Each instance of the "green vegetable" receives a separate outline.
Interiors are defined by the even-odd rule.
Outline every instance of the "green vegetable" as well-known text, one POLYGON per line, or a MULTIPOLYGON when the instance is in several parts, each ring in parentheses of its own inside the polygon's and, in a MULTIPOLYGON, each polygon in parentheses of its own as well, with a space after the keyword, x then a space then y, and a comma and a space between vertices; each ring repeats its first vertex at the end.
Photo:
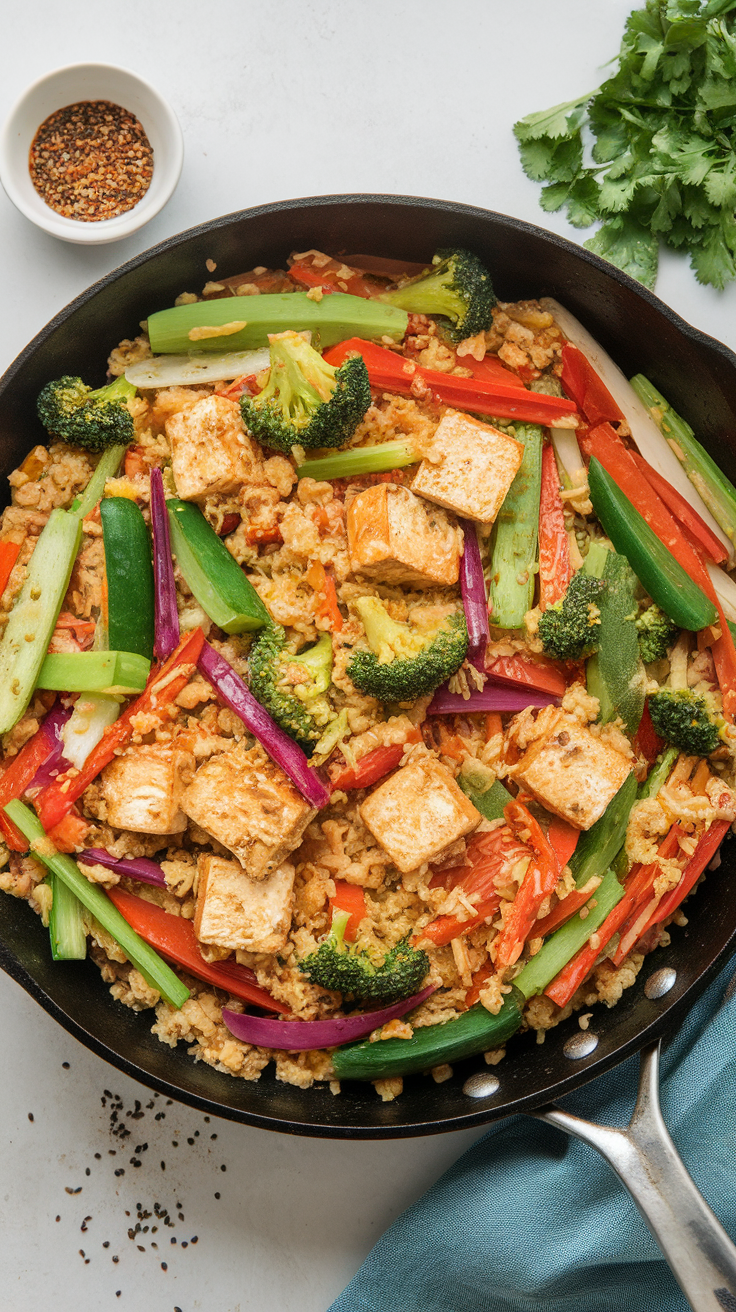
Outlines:
POLYGON ((667 656, 669 649, 677 638, 678 630, 656 604, 651 604, 636 620, 641 659, 646 664, 662 659, 667 656))
POLYGON ((675 412, 663 396, 647 378, 640 374, 631 378, 631 384, 676 455, 693 485, 718 524, 732 543, 736 540, 736 489, 697 439, 690 425, 675 412))
POLYGON ((394 621, 379 598, 368 596, 356 600, 353 605, 364 626, 368 648, 356 647, 347 663, 346 672, 357 688, 385 703, 413 701, 432 691, 459 669, 467 652, 468 636, 464 613, 458 609, 437 621, 434 607, 429 612, 429 620, 423 624, 421 607, 414 608, 411 624, 394 621))
POLYGON ((645 697, 645 677, 641 663, 636 622, 637 606, 636 596, 637 580, 625 556, 609 551, 603 575, 605 590, 600 599, 599 647, 597 652, 586 664, 587 691, 600 702, 599 721, 604 724, 620 716, 627 733, 631 736, 636 732, 643 712, 645 697))
POLYGON ((503 819, 505 806, 514 799, 499 780, 494 778, 493 773, 479 761, 469 758, 463 763, 457 782, 462 790, 486 820, 503 819))
POLYGON ((107 587, 107 640, 111 649, 139 654, 150 662, 153 656, 154 626, 154 587, 151 539, 142 514, 135 502, 125 497, 104 498, 100 506, 107 587))
POLYGON ((589 830, 582 832, 569 863, 577 888, 583 888, 592 877, 603 875, 625 842, 627 824, 632 807, 637 799, 637 787, 635 775, 630 773, 600 818, 589 830))
POLYGON ((54 508, 40 535, 30 560, 25 581, 13 606, 0 646, 0 735, 9 732, 27 708, 57 620, 68 585, 81 538, 82 526, 77 514, 54 508))
POLYGON ((306 448, 341 447, 350 440, 371 404, 370 384, 366 365, 361 356, 353 356, 337 369, 332 366, 298 333, 288 332, 271 339, 269 376, 264 388, 253 398, 244 394, 240 403, 243 420, 250 432, 264 445, 287 452, 296 444, 306 448))
POLYGON ((116 476, 126 451, 126 447, 120 443, 109 447, 103 452, 91 477, 81 497, 77 498, 70 509, 82 520, 94 509, 101 500, 107 480, 116 476))
POLYGON ((595 932, 624 894, 624 889, 612 870, 608 870, 592 896, 597 904, 593 907, 586 903, 587 915, 582 918, 579 911, 546 939, 541 949, 524 967, 514 981, 514 985, 526 999, 541 993, 595 932))
POLYGON ((394 290, 384 294, 380 300, 415 314, 442 316, 448 322, 443 325, 445 335, 455 344, 490 328, 492 321, 491 310, 496 301, 489 273, 478 257, 465 249, 441 250, 433 257, 432 268, 394 290))
POLYGON ((381 1007, 418 993, 429 969, 429 961, 425 952, 411 947, 405 939, 386 952, 382 964, 376 965, 366 951, 344 942, 344 935, 350 916, 350 912, 334 910, 330 932, 315 951, 300 962, 300 968, 313 984, 354 997, 359 1001, 381 1007))
POLYGON ((677 747, 669 747, 659 756, 651 768, 646 778, 637 789, 637 800, 656 797, 659 790, 666 782, 671 772, 679 753, 677 747))
POLYGON ((93 391, 77 377, 65 376, 46 384, 37 400, 38 417, 51 436, 91 452, 100 452, 114 445, 129 445, 134 439, 134 423, 125 401, 136 395, 136 388, 122 376, 104 387, 93 391))
POLYGON ((189 991, 157 953, 133 930, 99 885, 91 883, 79 870, 77 865, 70 856, 56 851, 35 814, 19 800, 13 800, 5 806, 4 811, 29 841, 33 855, 61 880, 120 946, 130 961, 144 977, 149 985, 159 991, 164 999, 173 1007, 180 1008, 189 996, 189 991))
POLYGON ((324 696, 331 683, 333 657, 331 636, 327 633, 323 634, 316 644, 295 654, 287 648, 284 628, 269 622, 255 639, 248 657, 250 690, 279 726, 296 741, 307 755, 311 755, 333 716, 332 708, 324 696))
POLYGON ((684 690, 665 688, 649 697, 649 711, 656 732, 663 738, 687 754, 704 757, 716 750, 722 743, 720 728, 723 722, 709 705, 707 699, 690 689, 684 690))
POLYGON ((43 661, 36 684, 39 688, 58 691, 77 692, 98 692, 123 695, 143 691, 149 674, 151 662, 147 658, 128 651, 101 651, 91 651, 47 654, 43 661))
POLYGON ((255 589, 198 508, 191 503, 172 499, 167 501, 172 547, 182 574, 197 601, 214 623, 229 634, 255 630, 270 622, 268 611, 255 589))
POLYGON ((590 460, 588 474, 591 500, 597 516, 618 552, 626 557, 645 589, 652 598, 679 628, 696 632, 717 621, 717 610, 700 587, 691 579, 595 457, 590 460))
POLYGON ((651 287, 656 280, 659 241, 688 255, 699 281, 721 289, 736 276, 736 135, 736 6, 728 0, 651 0, 629 15, 614 74, 596 91, 542 113, 531 114, 514 125, 524 170, 533 180, 545 182, 540 204, 550 212, 566 206, 570 223, 582 228, 603 219, 603 226, 585 245, 651 287), (584 133, 593 133, 593 166, 584 161, 584 133))
POLYGON ((541 478, 542 428, 536 425, 515 425, 515 436, 526 446, 522 462, 495 522, 491 563, 489 612, 492 624, 501 628, 522 628, 525 615, 532 605, 535 582, 541 478))
POLYGON ((297 467, 298 478, 309 477, 319 481, 356 476, 369 473, 383 472, 413 464, 419 459, 411 443, 398 441, 368 446, 358 447, 333 455, 306 461, 297 467))
POLYGON ((579 570, 572 578, 563 597, 539 615, 538 634, 546 654, 555 659, 580 659, 593 653, 599 647, 601 630, 600 609, 607 585, 599 578, 590 576, 583 570, 579 570))
POLYGON ((148 315, 149 340, 154 354, 189 353, 193 350, 219 353, 268 346, 270 335, 288 331, 311 331, 313 345, 321 350, 354 336, 380 341, 385 335, 400 343, 405 335, 408 317, 405 311, 379 301, 335 293, 326 295, 319 302, 310 298, 307 293, 295 292, 204 301, 172 308, 148 315), (244 325, 224 336, 198 337, 196 329, 231 326, 236 324, 244 325))
POLYGON ((83 906, 71 889, 56 874, 48 874, 46 882, 52 888, 52 904, 49 920, 49 928, 52 956, 53 960, 78 960, 85 959, 87 954, 87 938, 83 906))
POLYGON ((436 1025, 422 1027, 414 1031, 411 1039, 386 1039, 372 1043, 368 1040, 338 1048, 332 1056, 336 1079, 373 1080, 428 1070, 435 1066, 453 1062, 502 1045, 520 1026, 525 997, 513 987, 495 1017, 479 1003, 455 1019, 436 1025))
POLYGON ((81 769, 89 754, 101 739, 105 731, 120 715, 121 705, 116 696, 92 692, 85 689, 76 701, 70 718, 62 729, 63 750, 65 758, 78 769, 81 769))

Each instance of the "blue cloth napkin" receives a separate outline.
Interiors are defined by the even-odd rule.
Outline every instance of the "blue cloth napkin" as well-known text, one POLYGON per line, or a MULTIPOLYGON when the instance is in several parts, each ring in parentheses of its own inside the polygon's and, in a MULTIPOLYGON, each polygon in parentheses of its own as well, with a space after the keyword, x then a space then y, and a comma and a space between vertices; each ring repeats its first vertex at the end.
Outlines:
MULTIPOLYGON (((546 1312, 687 1312, 688 1305, 630 1197, 608 1165, 592 1148, 539 1121, 516 1115, 498 1123, 388 1229, 329 1312, 546 1312)), ((665 1050, 662 1061, 661 1100, 666 1123, 691 1176, 729 1234, 736 1239, 734 1092, 736 1085, 736 965, 732 960, 700 999, 665 1050)), ((638 1079, 638 1057, 634 1057, 564 1100, 565 1109, 589 1119, 617 1126, 626 1124, 633 1108, 638 1079)))

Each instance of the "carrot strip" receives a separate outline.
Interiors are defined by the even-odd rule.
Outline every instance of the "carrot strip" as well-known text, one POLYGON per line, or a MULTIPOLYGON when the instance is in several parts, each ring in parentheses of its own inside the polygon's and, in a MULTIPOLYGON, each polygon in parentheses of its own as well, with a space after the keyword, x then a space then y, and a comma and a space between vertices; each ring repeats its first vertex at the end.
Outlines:
POLYGON ((513 904, 511 912, 499 937, 496 952, 496 965, 503 967, 511 965, 518 959, 526 940, 534 926, 542 903, 554 890, 559 878, 560 869, 554 849, 538 823, 526 806, 517 799, 506 806, 504 812, 507 823, 518 838, 528 844, 533 849, 533 857, 513 904))
POLYGON ((20 551, 20 545, 9 541, 4 541, 0 543, 0 596, 5 590, 20 551))
POLYGON ((494 973, 495 969, 494 964, 489 960, 482 965, 473 975, 471 986, 465 996, 464 1007, 469 1008, 478 1002, 484 984, 489 977, 494 973))
POLYGON ((567 897, 557 903, 554 909, 544 918, 536 922, 533 928, 533 937, 545 937, 565 923, 588 902, 602 881, 600 877, 594 876, 581 888, 570 892, 567 897))
POLYGON ((586 358, 579 349, 568 342, 562 347, 562 364, 561 381, 564 389, 573 400, 591 426, 607 421, 620 422, 624 417, 612 396, 586 358))

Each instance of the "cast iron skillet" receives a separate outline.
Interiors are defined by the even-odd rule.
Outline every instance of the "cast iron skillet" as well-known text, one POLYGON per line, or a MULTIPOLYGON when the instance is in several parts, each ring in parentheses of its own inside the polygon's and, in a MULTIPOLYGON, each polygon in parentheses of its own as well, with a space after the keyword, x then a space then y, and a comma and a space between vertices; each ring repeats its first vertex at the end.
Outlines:
MULTIPOLYGON (((124 336, 134 337, 148 313, 171 305, 181 291, 199 290, 208 276, 204 261, 214 259, 220 278, 260 265, 280 267, 292 249, 381 255, 414 261, 429 259, 437 247, 459 244, 475 251, 488 264, 500 300, 553 295, 579 317, 628 374, 644 371, 689 421, 729 476, 736 481, 736 355, 692 328, 647 291, 607 263, 559 237, 504 215, 438 200, 386 196, 336 196, 286 201, 226 216, 172 238, 126 264, 77 298, 35 338, 0 380, 0 475, 5 476, 44 435, 35 417, 35 398, 45 382, 68 372, 101 386, 109 350, 124 336)), ((637 983, 614 1009, 596 1008, 590 1029, 600 1038, 595 1053, 576 1062, 563 1056, 563 1043, 578 1030, 575 1018, 551 1031, 542 1047, 529 1034, 509 1041, 507 1058, 496 1070, 501 1085, 494 1096, 470 1099, 462 1090, 469 1074, 485 1069, 481 1056, 458 1064, 453 1079, 439 1086, 424 1076, 406 1079, 404 1094, 394 1103, 382 1104, 371 1085, 347 1084, 336 1098, 324 1084, 305 1091, 277 1082, 268 1069, 255 1084, 224 1075, 188 1057, 183 1043, 173 1051, 150 1035, 151 1013, 136 1014, 114 1002, 91 963, 52 963, 47 932, 25 902, 0 897, 0 965, 73 1035, 120 1069, 160 1092, 214 1114, 284 1132, 342 1138, 390 1138, 472 1127, 515 1112, 541 1107, 595 1077, 676 1025, 736 945, 736 862, 727 842, 720 870, 710 875, 688 908, 688 928, 673 930, 673 943, 647 961, 637 983), (648 1000, 643 990, 647 976, 667 964, 677 969, 676 983, 664 999, 648 1000)))

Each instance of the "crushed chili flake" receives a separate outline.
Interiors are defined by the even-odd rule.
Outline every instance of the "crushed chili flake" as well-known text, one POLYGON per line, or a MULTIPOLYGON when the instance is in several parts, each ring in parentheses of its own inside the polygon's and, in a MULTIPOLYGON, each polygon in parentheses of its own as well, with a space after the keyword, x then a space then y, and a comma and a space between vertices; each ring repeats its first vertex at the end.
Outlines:
POLYGON ((34 187, 47 205, 62 216, 85 222, 94 222, 117 217, 137 204, 149 188, 153 172, 153 150, 139 119, 119 105, 103 100, 78 102, 56 111, 41 124, 32 143, 29 158, 29 171, 34 187))

